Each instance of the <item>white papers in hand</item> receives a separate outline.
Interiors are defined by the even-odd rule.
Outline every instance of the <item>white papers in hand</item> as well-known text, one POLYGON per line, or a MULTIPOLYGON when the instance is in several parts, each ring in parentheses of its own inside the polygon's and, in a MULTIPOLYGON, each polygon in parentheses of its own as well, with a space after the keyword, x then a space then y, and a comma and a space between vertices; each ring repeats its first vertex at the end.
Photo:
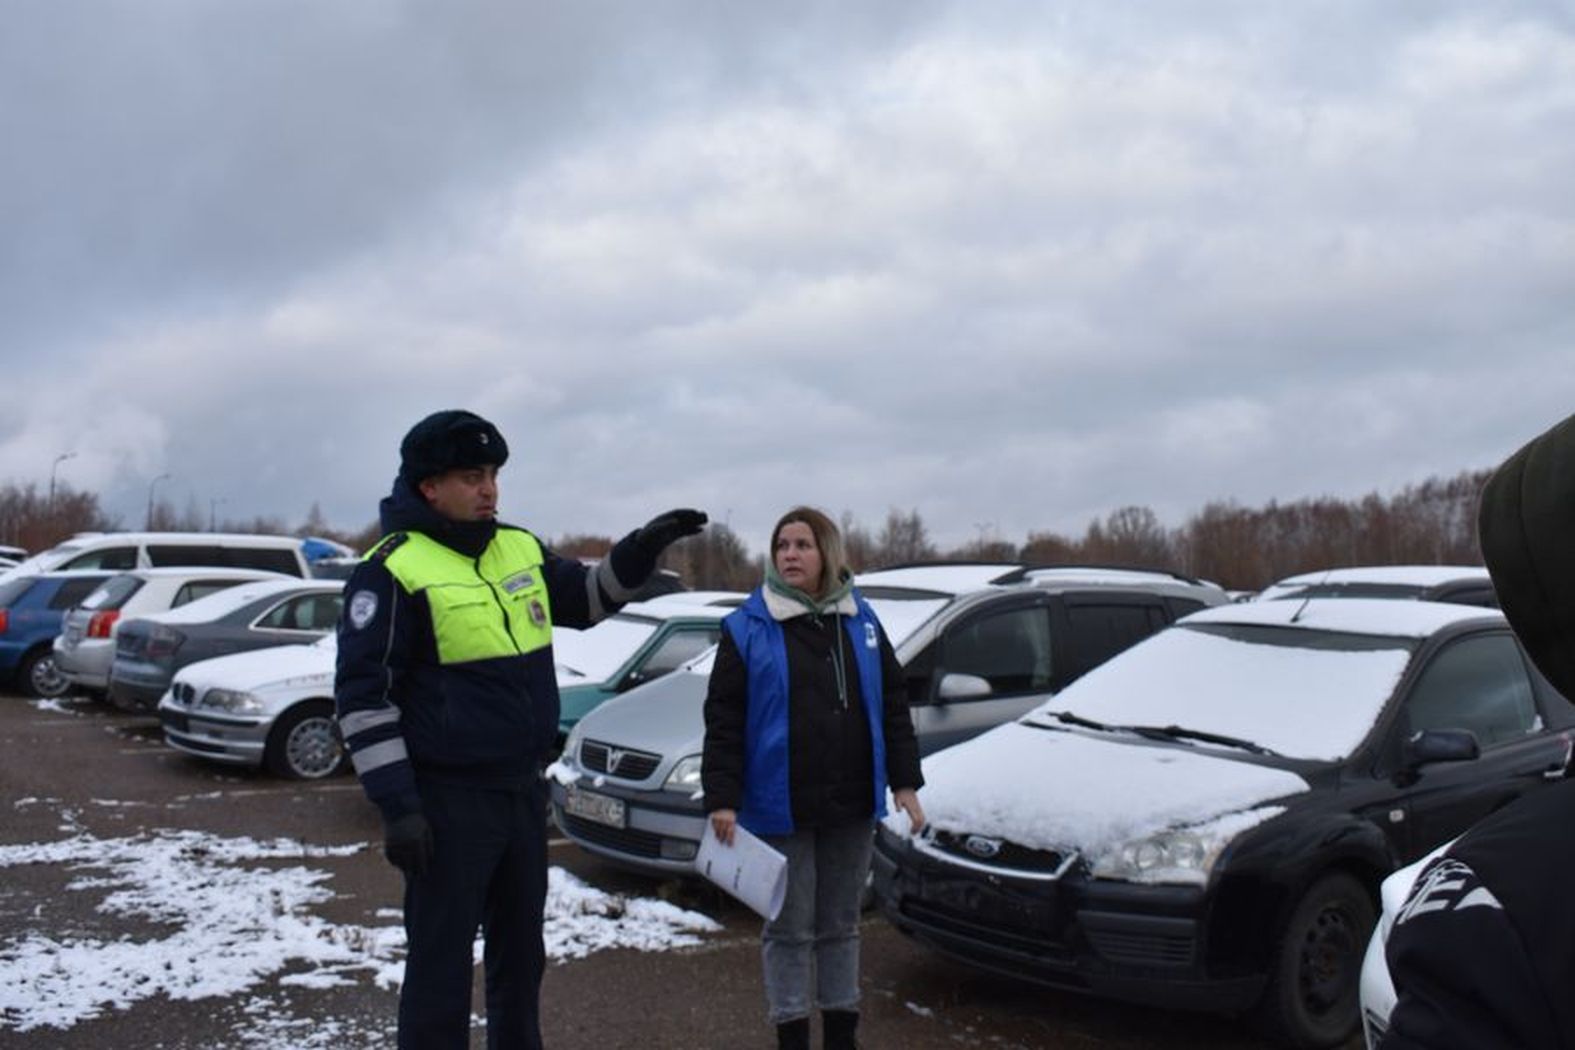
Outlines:
POLYGON ((699 873, 750 907, 769 921, 777 917, 784 901, 787 887, 786 857, 740 825, 735 825, 732 846, 724 845, 716 837, 711 822, 707 819, 696 859, 696 868, 699 873))

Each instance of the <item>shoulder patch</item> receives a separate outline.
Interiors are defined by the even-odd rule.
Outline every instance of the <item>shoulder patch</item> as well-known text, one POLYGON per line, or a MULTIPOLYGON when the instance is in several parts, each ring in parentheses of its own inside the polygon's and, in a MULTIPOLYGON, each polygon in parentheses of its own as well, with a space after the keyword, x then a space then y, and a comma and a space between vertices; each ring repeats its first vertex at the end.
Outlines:
POLYGON ((352 626, 358 630, 364 629, 372 620, 377 613, 378 601, 376 593, 370 590, 360 590, 353 595, 346 607, 347 617, 352 626))
POLYGON ((396 532, 385 537, 365 556, 365 560, 381 562, 386 560, 392 553, 408 539, 408 534, 404 532, 396 532))

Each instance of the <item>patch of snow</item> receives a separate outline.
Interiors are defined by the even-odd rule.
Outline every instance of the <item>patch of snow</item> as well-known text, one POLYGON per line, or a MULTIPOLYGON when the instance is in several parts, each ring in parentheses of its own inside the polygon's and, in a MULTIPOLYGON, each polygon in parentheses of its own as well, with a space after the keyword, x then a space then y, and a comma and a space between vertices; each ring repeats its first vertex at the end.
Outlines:
MULTIPOLYGON (((405 938, 401 924, 370 926, 331 923, 312 913, 312 908, 334 898, 329 872, 286 862, 345 857, 370 848, 365 844, 328 847, 281 839, 267 842, 187 831, 157 831, 104 840, 79 831, 57 842, 0 846, 0 869, 26 865, 60 865, 72 874, 67 891, 101 893, 100 913, 150 922, 161 928, 151 936, 109 938, 31 930, 0 944, 0 1030, 63 1029, 161 995, 172 1000, 231 999, 276 976, 283 987, 328 988, 364 981, 395 988, 402 981, 405 938)), ((609 948, 660 951, 698 943, 699 936, 722 928, 711 919, 658 900, 626 898, 598 891, 558 869, 550 870, 544 937, 549 958, 563 962, 609 948)), ((274 1016, 271 1023, 277 1037, 246 1045, 343 1046, 300 1025, 298 1019, 274 1016)), ((398 911, 383 909, 378 919, 397 918, 398 911)))

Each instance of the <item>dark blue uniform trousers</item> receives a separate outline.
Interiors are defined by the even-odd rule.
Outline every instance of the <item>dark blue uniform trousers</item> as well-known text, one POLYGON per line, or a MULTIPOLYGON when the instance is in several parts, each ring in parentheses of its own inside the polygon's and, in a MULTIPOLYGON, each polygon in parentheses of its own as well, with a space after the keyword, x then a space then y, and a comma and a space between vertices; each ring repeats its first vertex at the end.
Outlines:
POLYGON ((437 783, 418 777, 418 792, 434 837, 434 854, 424 876, 406 881, 404 915, 408 952, 400 1001, 398 1045, 402 1050, 465 1050, 469 1045, 474 940, 478 925, 483 931, 488 1050, 540 1050, 539 993, 544 964, 542 921, 546 889, 546 794, 540 781, 518 791, 475 788, 437 783))

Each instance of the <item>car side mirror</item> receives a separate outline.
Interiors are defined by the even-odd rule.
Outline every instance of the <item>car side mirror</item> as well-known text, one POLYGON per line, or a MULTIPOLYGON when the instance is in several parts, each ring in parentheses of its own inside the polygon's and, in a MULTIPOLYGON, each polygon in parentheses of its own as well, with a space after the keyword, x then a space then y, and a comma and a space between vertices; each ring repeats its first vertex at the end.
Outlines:
POLYGON ((1476 735, 1471 731, 1459 729, 1431 729, 1418 732, 1405 742, 1404 753, 1407 768, 1414 770, 1426 764, 1437 762, 1475 761, 1480 755, 1480 746, 1476 735))
POLYGON ((993 691, 987 679, 976 675, 954 672, 943 675, 937 687, 937 700, 942 701, 977 698, 990 695, 993 691))

